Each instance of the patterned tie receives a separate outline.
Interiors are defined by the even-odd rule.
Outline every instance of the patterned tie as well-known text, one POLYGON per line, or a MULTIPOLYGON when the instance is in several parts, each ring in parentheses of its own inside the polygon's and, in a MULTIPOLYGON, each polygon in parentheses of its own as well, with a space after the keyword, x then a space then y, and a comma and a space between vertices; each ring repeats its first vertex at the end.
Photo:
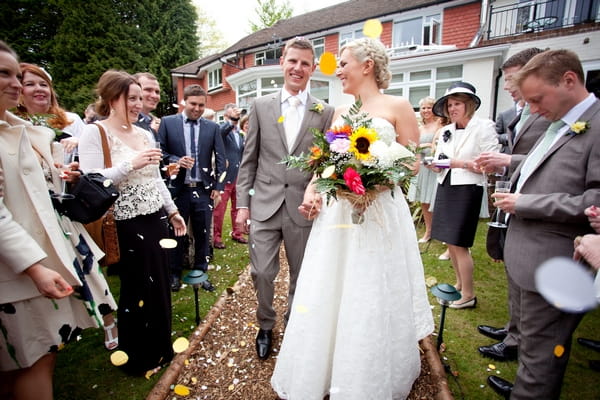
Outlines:
MULTIPOLYGON (((195 132, 195 127, 197 123, 197 120, 186 119, 190 127, 190 154, 195 160, 197 157, 196 141, 195 132)), ((190 175, 192 179, 196 179, 197 175, 196 168, 196 162, 194 162, 194 164, 190 172, 190 175)))
POLYGON ((521 131, 522 127, 529 117, 531 113, 529 104, 527 102, 523 108, 518 122, 515 127, 513 134, 514 134, 513 139, 518 136, 521 131))
POLYGON ((547 152, 551 145, 554 141, 559 131, 565 124, 562 120, 558 120, 551 123, 544 135, 544 137, 540 143, 529 153, 522 166, 519 178, 517 182, 516 192, 520 192, 521 187, 526 180, 530 175, 543 157, 547 152))
POLYGON ((299 113, 298 108, 301 102, 297 97, 292 96, 288 98, 288 102, 289 106, 284 117, 284 128, 286 136, 286 140, 288 149, 290 151, 296 138, 298 132, 298 128, 300 117, 299 113))

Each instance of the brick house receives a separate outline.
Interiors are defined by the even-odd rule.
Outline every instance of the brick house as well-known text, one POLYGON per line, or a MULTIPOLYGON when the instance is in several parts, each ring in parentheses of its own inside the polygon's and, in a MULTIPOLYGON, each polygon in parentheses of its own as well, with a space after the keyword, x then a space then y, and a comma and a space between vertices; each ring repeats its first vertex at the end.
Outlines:
MULTIPOLYGON (((278 89, 283 83, 279 60, 283 44, 291 37, 304 36, 313 42, 318 56, 326 51, 336 54, 345 42, 362 36, 363 23, 369 19, 377 19, 382 23, 383 29, 380 39, 389 50, 391 58, 392 81, 386 92, 407 97, 416 109, 418 100, 425 96, 440 97, 451 83, 457 80, 464 80, 474 84, 483 102, 477 114, 493 118, 501 111, 511 106, 511 97, 502 90, 503 82, 499 66, 506 58, 527 47, 554 48, 568 48, 578 53, 589 81, 600 78, 600 0, 498 0, 494 1, 450 0, 352 0, 281 21, 271 27, 252 33, 221 53, 206 57, 171 70, 177 101, 181 104, 183 88, 191 83, 198 83, 208 90, 207 106, 217 111, 217 118, 221 118, 224 105, 233 102, 249 109, 253 99, 278 89)), ((341 86, 335 76, 322 74, 318 67, 310 82, 310 90, 313 95, 333 105, 348 103, 353 100, 342 93, 341 86)))

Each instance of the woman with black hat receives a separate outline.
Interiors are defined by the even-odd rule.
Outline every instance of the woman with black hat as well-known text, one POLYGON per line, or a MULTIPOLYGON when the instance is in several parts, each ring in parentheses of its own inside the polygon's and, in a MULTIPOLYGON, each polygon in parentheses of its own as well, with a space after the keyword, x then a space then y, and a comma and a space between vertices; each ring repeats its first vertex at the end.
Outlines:
POLYGON ((473 282, 473 260, 469 251, 474 241, 484 189, 485 177, 480 170, 476 169, 473 161, 482 151, 496 151, 498 142, 494 122, 488 119, 477 118, 474 114, 481 102, 473 86, 465 82, 454 82, 444 95, 434 105, 433 110, 436 115, 449 118, 450 124, 442 128, 442 133, 439 137, 434 158, 434 171, 438 172, 438 184, 432 228, 432 238, 448 243, 451 259, 456 275, 456 287, 462 294, 462 298, 450 305, 451 309, 475 308, 477 302, 473 282))

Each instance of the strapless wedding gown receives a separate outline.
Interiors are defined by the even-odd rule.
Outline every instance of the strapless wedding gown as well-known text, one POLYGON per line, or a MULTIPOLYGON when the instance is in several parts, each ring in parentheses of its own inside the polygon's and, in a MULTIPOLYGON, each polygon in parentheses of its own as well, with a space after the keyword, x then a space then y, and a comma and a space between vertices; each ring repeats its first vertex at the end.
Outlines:
MULTIPOLYGON (((365 212, 365 221, 361 224, 353 224, 351 218, 352 208, 349 202, 343 199, 324 204, 311 232, 298 281, 292 310, 271 382, 273 387, 281 398, 292 400, 322 400, 328 393, 331 400, 404 399, 410 392, 413 383, 420 373, 420 361, 418 341, 433 332, 433 319, 426 292, 423 268, 411 215, 401 190, 396 188, 394 195, 388 190, 381 193, 365 212)), ((395 130, 387 120, 376 118, 372 125, 380 135, 395 140, 395 130)))

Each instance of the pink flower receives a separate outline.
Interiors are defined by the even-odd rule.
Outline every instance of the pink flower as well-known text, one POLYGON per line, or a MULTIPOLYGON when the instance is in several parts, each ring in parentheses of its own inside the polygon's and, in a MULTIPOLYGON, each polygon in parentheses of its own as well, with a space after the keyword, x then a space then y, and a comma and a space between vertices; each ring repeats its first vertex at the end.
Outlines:
POLYGON ((355 193, 361 195, 365 194, 365 188, 364 188, 360 174, 355 170, 351 167, 348 167, 344 173, 343 177, 347 186, 355 193))

